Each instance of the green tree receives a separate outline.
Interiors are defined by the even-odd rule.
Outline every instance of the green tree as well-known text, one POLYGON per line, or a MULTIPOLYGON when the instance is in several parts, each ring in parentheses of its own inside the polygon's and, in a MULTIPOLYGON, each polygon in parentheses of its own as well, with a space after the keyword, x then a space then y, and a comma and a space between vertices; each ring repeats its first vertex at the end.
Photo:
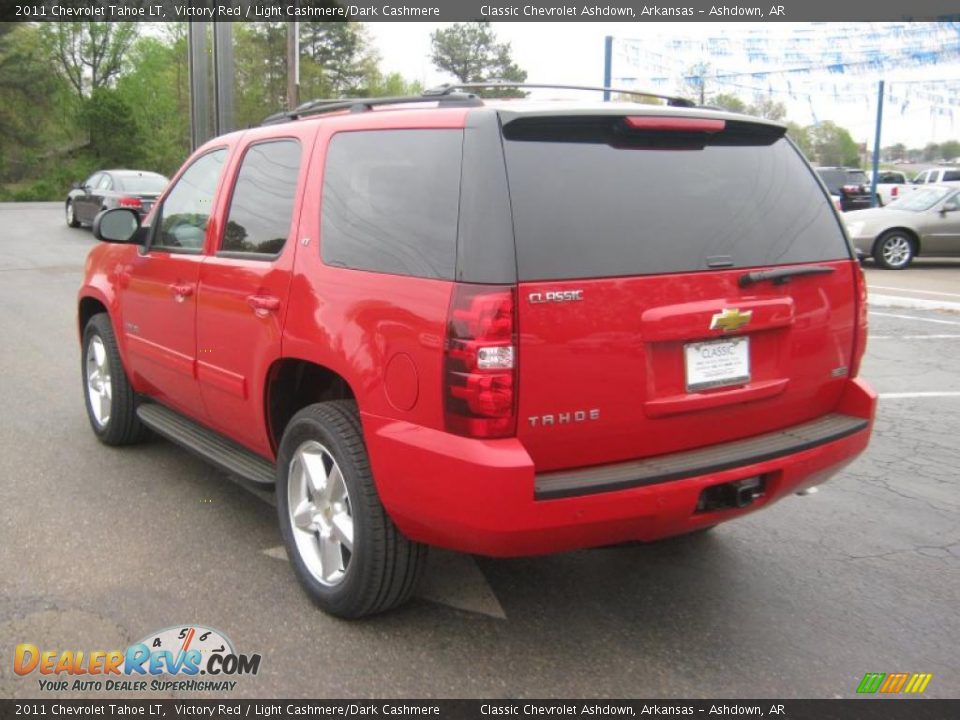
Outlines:
POLYGON ((813 159, 814 151, 810 135, 807 129, 794 122, 787 122, 787 135, 797 146, 808 159, 813 159))
POLYGON ((287 78, 286 55, 287 28, 284 22, 246 22, 234 24, 235 85, 235 120, 238 127, 245 127, 259 124, 266 116, 286 108, 287 78))
POLYGON ((940 144, 940 153, 941 157, 949 161, 955 160, 956 158, 960 157, 960 141, 954 140, 949 140, 940 144))
POLYGON ((363 25, 355 22, 300 22, 301 66, 301 95, 303 99, 347 97, 374 94, 370 89, 371 81, 378 76, 378 59, 363 25))
POLYGON ((819 164, 829 166, 859 166, 859 152, 857 144, 852 138, 847 130, 830 121, 824 121, 807 128, 814 157, 819 164))
POLYGON ((700 105, 705 105, 708 94, 707 90, 708 84, 708 76, 711 71, 711 64, 704 62, 700 62, 690 67, 686 72, 684 78, 684 83, 688 91, 693 94, 696 102, 700 105))
POLYGON ((52 22, 44 24, 44 30, 49 50, 56 61, 58 69, 74 89, 80 98, 90 97, 94 90, 108 86, 121 71, 125 54, 139 33, 138 22, 69 21, 65 22, 52 22))
POLYGON ((748 114, 767 119, 776 122, 781 122, 786 118, 787 112, 785 104, 768 98, 763 98, 749 106, 746 111, 748 114))
POLYGON ((905 158, 906 152, 906 146, 902 143, 896 143, 896 144, 883 148, 881 154, 883 159, 887 161, 902 160, 905 158))
POLYGON ((923 148, 922 157, 923 161, 930 162, 936 161, 942 156, 939 144, 931 142, 923 148))
MULTIPOLYGON (((498 42, 489 22, 454 23, 450 28, 435 30, 431 35, 431 59, 435 66, 451 74, 463 83, 500 79, 522 83, 527 79, 527 73, 512 60, 511 44, 498 42)), ((479 93, 489 97, 516 96, 518 92, 507 90, 486 90, 479 93)))
POLYGON ((50 73, 50 66, 38 28, 31 24, 0 23, 0 179, 18 179, 25 172, 28 159, 35 149, 45 144, 54 128, 51 121, 59 88, 56 76, 50 73))
POLYGON ((89 150, 99 166, 108 167, 122 167, 136 165, 138 157, 139 137, 133 111, 120 92, 113 88, 100 87, 94 90, 89 98, 85 99, 82 113, 83 119, 90 132, 89 150))
POLYGON ((189 152, 190 135, 189 120, 189 96, 185 58, 187 53, 185 33, 172 31, 163 39, 152 37, 141 37, 129 51, 130 67, 117 81, 117 93, 129 110, 137 132, 135 161, 138 166, 170 175, 177 169, 189 152))
POLYGON ((743 113, 747 111, 747 106, 740 98, 733 94, 729 93, 722 93, 712 97, 709 101, 709 105, 736 113, 743 113))

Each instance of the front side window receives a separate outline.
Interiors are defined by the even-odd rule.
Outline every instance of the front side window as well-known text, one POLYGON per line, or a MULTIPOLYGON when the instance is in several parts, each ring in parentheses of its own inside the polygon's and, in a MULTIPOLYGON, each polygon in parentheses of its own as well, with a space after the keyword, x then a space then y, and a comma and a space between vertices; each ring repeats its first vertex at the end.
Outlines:
POLYGON ((294 207, 301 157, 300 143, 294 140, 282 140, 257 144, 250 147, 243 158, 236 180, 220 251, 274 255, 280 252, 289 234, 294 207))
POLYGON ((221 148, 208 153, 197 159, 180 177, 165 200, 159 214, 159 226, 150 248, 181 250, 200 250, 203 246, 206 230, 220 176, 227 157, 227 149, 221 148))
POLYGON ((110 175, 104 174, 100 180, 97 187, 98 190, 110 190, 113 184, 110 175))
POLYGON ((463 130, 444 129, 440 130, 396 130, 347 132, 334 135, 328 147, 322 199, 322 257, 325 264, 362 270, 430 278, 453 279, 455 266, 463 137, 463 130))

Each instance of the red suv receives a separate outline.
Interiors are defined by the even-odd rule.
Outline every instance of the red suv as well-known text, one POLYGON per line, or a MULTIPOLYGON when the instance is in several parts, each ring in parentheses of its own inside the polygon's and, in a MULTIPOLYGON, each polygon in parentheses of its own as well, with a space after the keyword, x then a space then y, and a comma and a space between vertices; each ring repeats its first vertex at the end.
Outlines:
POLYGON ((824 481, 864 451, 870 435, 877 397, 857 375, 866 339, 865 285, 840 221, 816 175, 776 123, 696 108, 611 103, 594 105, 485 102, 459 89, 418 98, 309 104, 264 126, 216 138, 195 152, 142 223, 125 208, 102 212, 80 295, 79 324, 87 411, 95 434, 107 445, 133 444, 153 430, 245 479, 276 487, 280 526, 293 567, 306 590, 324 610, 355 618, 395 606, 410 595, 431 545, 490 556, 532 555, 703 531, 824 481))

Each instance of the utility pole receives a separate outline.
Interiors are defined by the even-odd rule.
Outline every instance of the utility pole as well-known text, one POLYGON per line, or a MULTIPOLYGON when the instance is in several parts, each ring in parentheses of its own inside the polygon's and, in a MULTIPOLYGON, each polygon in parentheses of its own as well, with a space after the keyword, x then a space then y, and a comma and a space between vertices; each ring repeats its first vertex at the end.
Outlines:
POLYGON ((211 138, 209 123, 210 108, 209 101, 207 43, 207 22, 189 22, 188 27, 188 68, 190 91, 191 133, 191 148, 195 149, 211 138))
POLYGON ((871 202, 871 207, 875 207, 878 205, 877 190, 879 163, 881 148, 881 134, 884 96, 884 81, 880 79, 878 89, 877 113, 874 148, 872 163, 871 202))
MULTIPOLYGON (((613 36, 606 36, 604 42, 604 74, 603 87, 607 88, 611 87, 612 81, 612 56, 613 36)), ((603 93, 603 102, 610 102, 610 92, 605 90, 603 93)))
POLYGON ((215 22, 213 36, 214 81, 216 110, 215 124, 216 128, 215 135, 230 133, 234 128, 234 121, 233 104, 234 92, 233 81, 234 69, 232 34, 232 22, 215 22))
POLYGON ((299 105, 299 41, 298 22, 287 23, 287 102, 288 110, 293 110, 299 105))

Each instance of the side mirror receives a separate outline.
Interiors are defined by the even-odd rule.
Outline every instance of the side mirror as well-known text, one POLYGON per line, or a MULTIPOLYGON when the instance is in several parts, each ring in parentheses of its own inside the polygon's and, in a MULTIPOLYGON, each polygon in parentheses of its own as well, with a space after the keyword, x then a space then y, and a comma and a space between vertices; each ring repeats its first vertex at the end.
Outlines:
POLYGON ((99 240, 114 243, 126 243, 135 242, 139 243, 141 232, 139 216, 135 211, 125 208, 114 208, 102 211, 95 217, 92 229, 93 235, 99 240))

